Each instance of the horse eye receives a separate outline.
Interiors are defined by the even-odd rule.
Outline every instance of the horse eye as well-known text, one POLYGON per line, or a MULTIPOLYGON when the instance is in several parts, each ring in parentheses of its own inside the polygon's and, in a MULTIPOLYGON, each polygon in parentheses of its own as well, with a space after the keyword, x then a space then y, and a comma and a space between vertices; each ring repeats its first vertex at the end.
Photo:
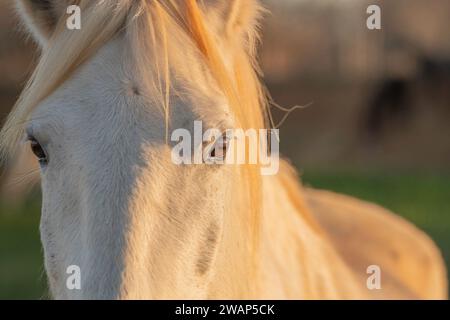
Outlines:
POLYGON ((218 139, 210 153, 210 158, 214 159, 215 160, 222 161, 225 159, 227 152, 229 143, 228 139, 225 135, 218 139))
POLYGON ((40 164, 47 164, 48 160, 47 161, 47 156, 44 150, 37 140, 33 138, 30 138, 30 143, 31 149, 34 154, 37 158, 40 164))

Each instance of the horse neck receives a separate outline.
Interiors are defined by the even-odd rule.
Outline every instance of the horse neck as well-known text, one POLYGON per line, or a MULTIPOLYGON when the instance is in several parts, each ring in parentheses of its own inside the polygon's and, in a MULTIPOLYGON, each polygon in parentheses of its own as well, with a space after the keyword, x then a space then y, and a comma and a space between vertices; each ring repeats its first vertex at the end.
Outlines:
POLYGON ((289 172, 283 171, 277 176, 265 178, 264 212, 263 216, 260 253, 258 288, 263 295, 258 298, 271 299, 283 297, 287 299, 340 299, 343 292, 363 292, 361 283, 355 280, 353 272, 342 259, 327 234, 321 227, 308 207, 307 200, 303 196, 304 190, 289 172))

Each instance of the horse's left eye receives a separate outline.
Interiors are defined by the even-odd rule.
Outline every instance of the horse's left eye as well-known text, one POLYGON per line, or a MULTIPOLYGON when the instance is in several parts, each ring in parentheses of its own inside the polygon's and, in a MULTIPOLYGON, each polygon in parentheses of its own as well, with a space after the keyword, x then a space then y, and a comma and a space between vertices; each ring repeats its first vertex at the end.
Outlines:
POLYGON ((32 151, 37 158, 40 164, 47 164, 48 162, 47 156, 44 150, 37 140, 33 138, 30 138, 30 146, 32 151))
POLYGON ((214 144, 210 152, 210 153, 209 157, 211 161, 216 162, 220 162, 225 160, 229 145, 228 136, 224 135, 218 139, 214 144))

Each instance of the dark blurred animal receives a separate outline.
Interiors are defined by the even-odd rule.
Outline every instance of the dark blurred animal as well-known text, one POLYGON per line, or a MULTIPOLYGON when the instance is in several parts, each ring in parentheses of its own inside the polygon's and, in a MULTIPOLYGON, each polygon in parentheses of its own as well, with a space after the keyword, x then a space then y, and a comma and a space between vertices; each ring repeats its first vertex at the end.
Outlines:
POLYGON ((418 71, 409 77, 400 77, 395 76, 384 78, 378 83, 369 101, 369 108, 366 114, 364 125, 370 137, 374 139, 379 138, 387 124, 394 122, 398 125, 404 124, 416 111, 417 106, 415 97, 419 92, 423 92, 430 104, 426 106, 440 108, 444 105, 443 116, 450 116, 450 60, 440 59, 435 58, 425 55, 420 55, 417 62, 418 66, 418 71))

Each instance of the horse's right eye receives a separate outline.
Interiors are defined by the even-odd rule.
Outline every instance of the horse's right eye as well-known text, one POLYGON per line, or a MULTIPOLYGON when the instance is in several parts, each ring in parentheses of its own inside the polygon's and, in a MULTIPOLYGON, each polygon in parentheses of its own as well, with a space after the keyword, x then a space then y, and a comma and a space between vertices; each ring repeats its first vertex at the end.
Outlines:
POLYGON ((40 164, 47 164, 48 162, 47 156, 44 150, 37 140, 34 138, 30 138, 30 146, 33 153, 37 158, 40 164))

